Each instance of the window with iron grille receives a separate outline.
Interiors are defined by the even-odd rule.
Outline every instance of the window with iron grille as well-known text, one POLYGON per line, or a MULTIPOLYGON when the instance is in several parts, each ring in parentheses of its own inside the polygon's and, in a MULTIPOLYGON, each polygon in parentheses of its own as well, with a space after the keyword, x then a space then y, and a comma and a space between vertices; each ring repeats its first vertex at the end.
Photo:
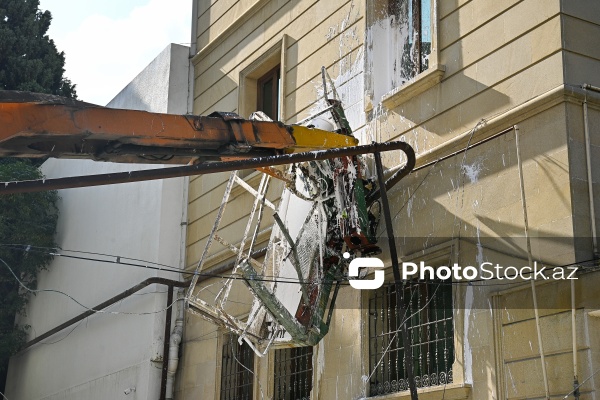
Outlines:
POLYGON ((249 400, 253 398, 254 357, 254 353, 246 342, 239 343, 237 336, 229 334, 225 335, 222 350, 222 360, 220 392, 220 400, 249 400))
POLYGON ((274 375, 274 400, 305 400, 310 399, 310 393, 312 389, 312 375, 313 367, 312 365, 313 347, 300 347, 298 348, 279 349, 275 350, 274 375))
POLYGON ((370 382, 370 392, 371 396, 408 390, 407 371, 404 360, 404 346, 399 328, 402 321, 406 320, 411 343, 415 381, 418 388, 443 385, 453 382, 452 365, 454 361, 454 339, 452 293, 452 286, 450 280, 442 282, 438 281, 405 283, 402 289, 402 300, 407 312, 401 316, 396 300, 395 285, 385 285, 371 294, 369 301, 369 352, 371 377, 370 382))

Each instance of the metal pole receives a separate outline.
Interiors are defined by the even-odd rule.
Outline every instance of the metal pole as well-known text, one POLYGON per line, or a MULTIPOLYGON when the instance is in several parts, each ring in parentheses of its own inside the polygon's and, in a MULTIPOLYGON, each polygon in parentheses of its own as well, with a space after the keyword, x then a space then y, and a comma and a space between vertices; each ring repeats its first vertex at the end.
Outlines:
MULTIPOLYGON (((383 168, 380 153, 375 151, 374 155, 379 183, 381 200, 388 237, 392 267, 395 283, 396 301, 398 310, 401 317, 406 314, 406 309, 402 301, 401 287, 401 278, 396 248, 391 216, 386 188, 383 168)), ((411 400, 418 400, 418 397, 414 374, 412 351, 408 330, 406 322, 398 320, 403 326, 396 328, 401 331, 404 350, 404 361, 406 366, 411 400)))
POLYGON ((30 341, 25 344, 17 355, 26 349, 43 340, 80 321, 96 313, 144 288, 152 284, 158 284, 171 285, 177 287, 186 287, 190 282, 181 282, 164 278, 152 277, 154 278, 149 278, 127 290, 116 296, 86 311, 30 341))
POLYGON ((407 154, 409 162, 415 158, 413 149, 406 142, 394 141, 396 142, 377 143, 366 145, 315 151, 260 157, 231 161, 225 161, 176 167, 125 172, 62 178, 12 182, 0 182, 0 194, 9 194, 94 186, 172 178, 186 176, 199 175, 220 172, 228 172, 238 170, 289 164, 308 161, 314 161, 386 151, 400 150, 407 154))
MULTIPOLYGON (((598 245, 596 225, 596 221, 595 200, 593 188, 592 166, 591 159, 591 141, 590 137, 588 116, 587 93, 583 103, 584 131, 586 164, 588 185, 588 193, 590 214, 591 232, 592 238, 593 256, 595 257, 599 254, 598 249, 598 245)), ((586 89, 585 84, 583 89, 586 89)))
POLYGON ((163 361, 161 379, 160 400, 165 400, 166 396, 166 390, 168 366, 168 360, 170 340, 171 329, 172 309, 171 305, 173 302, 173 291, 174 289, 172 285, 168 286, 167 306, 167 310, 165 320, 164 342, 163 345, 163 361))
MULTIPOLYGON (((528 217, 526 199, 524 187, 524 181, 522 163, 520 152, 519 137, 519 128, 516 124, 514 127, 515 133, 516 151, 520 184, 520 188, 523 212, 526 243, 528 256, 529 267, 533 270, 533 265, 531 247, 529 235, 528 217)), ((546 368, 544 350, 541 332, 541 327, 536 292, 535 279, 530 279, 533 301, 534 315, 536 324, 536 328, 538 340, 538 347, 540 354, 544 388, 545 392, 545 398, 550 400, 549 387, 546 368)))

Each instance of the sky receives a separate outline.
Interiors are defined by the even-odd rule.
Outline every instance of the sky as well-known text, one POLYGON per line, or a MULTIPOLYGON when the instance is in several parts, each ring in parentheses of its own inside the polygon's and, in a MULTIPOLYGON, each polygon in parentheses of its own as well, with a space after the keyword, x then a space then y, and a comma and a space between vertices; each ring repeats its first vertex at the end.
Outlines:
POLYGON ((54 41, 59 51, 65 51, 65 76, 76 84, 78 99, 92 103, 105 105, 124 87, 170 43, 176 43, 188 45, 190 41, 192 0, 40 0, 40 9, 51 11, 53 18, 48 34, 54 41))

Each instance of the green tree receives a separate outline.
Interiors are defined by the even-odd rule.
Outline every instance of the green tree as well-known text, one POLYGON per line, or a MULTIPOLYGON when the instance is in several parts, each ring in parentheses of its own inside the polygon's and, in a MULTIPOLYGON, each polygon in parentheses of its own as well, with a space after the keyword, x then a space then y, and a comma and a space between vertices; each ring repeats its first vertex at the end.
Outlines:
MULTIPOLYGON (((64 52, 58 52, 54 42, 46 35, 52 19, 51 12, 39 10, 39 0, 0 0, 0 90, 18 90, 59 95, 76 99, 75 86, 64 75, 64 52)), ((39 271, 48 267, 53 257, 46 253, 36 251, 36 247, 57 247, 54 238, 58 215, 57 205, 58 197, 56 190, 47 192, 13 195, 0 195, 0 257, 26 286, 34 288, 39 271), (11 247, 6 244, 29 244, 31 248, 11 247)), ((15 326, 15 316, 23 311, 30 294, 24 291, 4 263, 0 262, 0 392, 4 389, 9 357, 17 351, 26 339, 27 326, 15 326)), ((42 179, 42 174, 32 160, 0 159, 0 181, 42 179)))
POLYGON ((51 12, 39 10, 39 0, 0 0, 0 89, 9 90, 18 90, 54 94, 72 98, 76 97, 75 85, 63 76, 64 72, 64 52, 58 52, 53 40, 48 37, 47 32, 52 19, 51 12))
MULTIPOLYGON (((52 259, 50 252, 38 251, 37 247, 57 247, 54 239, 58 215, 58 191, 48 191, 35 193, 0 195, 0 274, 0 343, 0 373, 5 375, 9 357, 17 351, 25 341, 27 326, 15 325, 15 316, 24 310, 29 294, 19 284, 14 275, 28 287, 34 288, 39 271, 47 268, 52 259), (11 246, 14 244, 27 244, 28 246, 11 246)), ((43 179, 42 173, 27 160, 0 159, 0 181, 43 179)))

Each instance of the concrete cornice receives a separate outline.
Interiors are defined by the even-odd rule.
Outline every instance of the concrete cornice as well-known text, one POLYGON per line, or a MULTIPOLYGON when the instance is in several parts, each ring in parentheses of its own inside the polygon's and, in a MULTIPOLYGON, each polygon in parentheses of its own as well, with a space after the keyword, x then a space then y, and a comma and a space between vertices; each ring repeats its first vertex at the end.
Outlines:
POLYGON ((484 123, 480 125, 471 138, 471 130, 462 133, 443 143, 417 155, 415 169, 423 166, 458 150, 464 149, 468 142, 472 146, 512 127, 522 121, 561 103, 567 102, 581 105, 587 97, 588 107, 600 109, 600 93, 586 91, 579 86, 567 85, 560 85, 513 108, 489 118, 484 119, 484 123))

